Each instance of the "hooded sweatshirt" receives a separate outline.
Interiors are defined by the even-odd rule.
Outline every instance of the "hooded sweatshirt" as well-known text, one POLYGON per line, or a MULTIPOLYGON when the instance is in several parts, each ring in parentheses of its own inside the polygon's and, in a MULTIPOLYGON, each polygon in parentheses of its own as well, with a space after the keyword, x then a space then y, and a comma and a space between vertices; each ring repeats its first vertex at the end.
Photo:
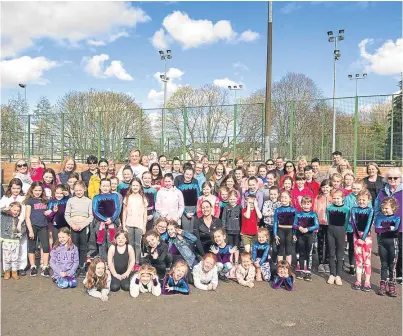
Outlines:
MULTIPOLYGON (((402 207, 403 203, 402 200, 402 196, 403 184, 398 185, 394 192, 391 191, 388 183, 379 193, 378 196, 375 201, 374 212, 375 210, 375 220, 380 214, 381 216, 381 204, 384 199, 388 197, 394 197, 397 201, 399 206, 394 215, 400 217, 401 219, 402 211, 402 207)), ((399 228, 399 233, 403 232, 402 225, 400 225, 399 228)))
POLYGON ((55 279, 59 277, 59 272, 67 272, 69 277, 74 277, 79 263, 79 257, 78 250, 76 246, 72 244, 69 250, 66 245, 59 245, 56 249, 52 249, 50 256, 50 265, 54 273, 53 278, 55 279))
POLYGON ((166 217, 169 219, 175 220, 179 223, 184 210, 184 201, 183 197, 182 192, 175 187, 168 189, 164 187, 157 193, 157 197, 155 207, 156 210, 161 217, 166 217))

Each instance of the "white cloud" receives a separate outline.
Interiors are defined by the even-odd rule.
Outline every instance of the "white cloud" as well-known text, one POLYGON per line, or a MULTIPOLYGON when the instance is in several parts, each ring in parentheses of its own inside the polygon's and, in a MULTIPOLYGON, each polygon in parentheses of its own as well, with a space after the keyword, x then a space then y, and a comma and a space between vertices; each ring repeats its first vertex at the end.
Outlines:
POLYGON ((241 62, 237 61, 239 62, 236 62, 232 64, 233 68, 238 69, 236 68, 243 70, 248 71, 249 69, 246 65, 241 62))
POLYGON ((4 60, 0 62, 1 83, 3 87, 11 87, 16 86, 20 83, 26 83, 45 84, 49 81, 42 77, 45 72, 51 69, 60 65, 60 64, 54 61, 49 60, 44 57, 40 57, 32 58, 28 56, 24 56, 19 58, 10 60, 4 60))
POLYGON ((280 9, 281 13, 285 14, 289 14, 301 8, 302 7, 301 3, 293 2, 287 4, 280 9))
POLYGON ((101 40, 124 27, 133 28, 139 23, 146 22, 151 19, 143 10, 132 6, 129 2, 91 2, 78 1, 74 2, 2 2, 1 18, 2 58, 16 56, 23 50, 34 45, 37 40, 43 38, 51 39, 61 43, 76 45, 83 41, 92 40, 97 41, 101 40))
POLYGON ((252 30, 248 30, 246 31, 245 31, 240 35, 239 40, 240 41, 250 42, 260 38, 260 35, 256 32, 250 31, 252 30))
POLYGON ((105 54, 100 54, 102 55, 97 55, 90 58, 88 57, 83 58, 83 62, 85 65, 84 69, 88 73, 97 78, 115 77, 121 80, 133 80, 133 77, 125 70, 121 61, 113 60, 109 66, 104 70, 104 62, 109 60, 109 55, 105 54))
POLYGON ((366 49, 366 46, 373 43, 373 39, 364 39, 359 43, 360 55, 363 60, 364 65, 367 72, 372 72, 376 73, 380 75, 389 75, 400 74, 403 70, 403 38, 399 38, 394 42, 391 40, 386 41, 380 48, 376 49, 374 53, 370 54, 366 49))
POLYGON ((242 83, 238 83, 227 78, 223 78, 225 79, 215 79, 213 82, 213 84, 221 88, 223 88, 227 89, 229 85, 230 86, 237 86, 242 85, 242 83))
POLYGON ((100 46, 104 46, 108 43, 111 43, 122 37, 129 37, 129 34, 126 32, 119 32, 119 33, 111 35, 107 40, 96 40, 92 39, 87 41, 87 44, 93 46, 97 47, 100 46))
MULTIPOLYGON (((184 72, 179 69, 175 68, 170 68, 167 72, 167 77, 170 79, 167 83, 167 100, 176 91, 183 86, 175 82, 181 80, 184 72)), ((164 83, 160 77, 161 74, 164 74, 161 72, 156 72, 153 76, 159 83, 161 87, 162 91, 157 91, 153 88, 148 94, 149 104, 153 105, 154 107, 159 104, 163 103, 164 93, 164 83)))
POLYGON ((195 48, 203 45, 215 43, 220 41, 233 42, 241 42, 239 41, 249 42, 258 38, 259 34, 250 30, 244 31, 241 35, 240 39, 236 40, 237 34, 233 29, 230 21, 226 20, 221 20, 214 23, 208 20, 198 20, 192 19, 185 13, 178 11, 174 11, 174 12, 166 16, 163 21, 163 28, 155 32, 152 38, 153 45, 157 48, 166 47, 168 39, 180 43, 184 49, 195 48))

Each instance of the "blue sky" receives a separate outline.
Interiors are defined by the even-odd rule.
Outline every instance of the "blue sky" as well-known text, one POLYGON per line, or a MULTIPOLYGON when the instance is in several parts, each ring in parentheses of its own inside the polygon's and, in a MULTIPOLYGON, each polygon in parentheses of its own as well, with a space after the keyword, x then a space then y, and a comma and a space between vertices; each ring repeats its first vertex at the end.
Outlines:
MULTIPOLYGON (((265 86, 266 38, 267 30, 267 2, 180 2, 94 3, 81 3, 61 8, 62 3, 44 3, 32 7, 19 2, 2 4, 2 82, 1 99, 3 103, 18 92, 23 93, 17 84, 21 81, 27 82, 28 101, 32 108, 41 95, 47 96, 53 104, 68 91, 93 89, 119 91, 132 94, 143 107, 156 107, 161 104, 162 87, 155 74, 164 69, 156 47, 164 44, 172 50, 173 58, 168 64, 172 81, 169 87, 170 94, 181 85, 199 86, 216 82, 226 87, 228 83, 242 83, 246 87, 238 96, 245 96, 265 86), (7 13, 19 13, 26 27, 17 26, 16 17, 7 13), (164 38, 153 42, 153 35, 162 28, 164 38), (88 7, 96 5, 98 10, 88 7), (195 20, 206 20, 195 24, 195 20)), ((333 81, 333 45, 327 41, 327 30, 345 29, 345 39, 339 45, 342 55, 337 67, 337 96, 354 96, 355 84, 347 78, 348 73, 367 72, 368 78, 359 82, 359 95, 386 94, 396 92, 403 59, 402 20, 402 2, 273 2, 273 81, 277 81, 288 72, 303 73, 313 79, 326 97, 331 97, 333 81)))

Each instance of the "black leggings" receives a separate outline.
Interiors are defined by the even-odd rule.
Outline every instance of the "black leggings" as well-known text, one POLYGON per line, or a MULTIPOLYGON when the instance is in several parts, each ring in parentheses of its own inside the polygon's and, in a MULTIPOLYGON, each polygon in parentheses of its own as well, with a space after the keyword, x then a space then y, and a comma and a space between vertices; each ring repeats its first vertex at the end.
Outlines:
POLYGON ((311 272, 312 266, 312 262, 313 240, 313 233, 311 232, 306 232, 308 233, 300 234, 299 233, 298 238, 299 256, 299 260, 300 270, 302 271, 304 270, 305 262, 306 260, 307 270, 311 272))
POLYGON ((317 235, 318 241, 318 254, 319 264, 329 264, 329 249, 327 237, 328 227, 327 225, 320 225, 320 227, 317 235))
POLYGON ((237 246, 239 250, 240 244, 240 235, 238 234, 227 234, 227 243, 233 247, 237 246))
POLYGON ((398 239, 393 237, 387 238, 381 236, 380 235, 378 239, 378 250, 381 262, 381 280, 385 280, 389 277, 389 281, 394 281, 396 274, 395 269, 397 261, 398 251, 398 239))
POLYGON ((73 243, 77 248, 79 252, 79 266, 83 266, 85 264, 87 255, 87 242, 87 238, 86 228, 85 228, 80 231, 76 231, 72 230, 72 241, 73 243))
POLYGON ((119 280, 113 276, 111 278, 110 291, 112 292, 116 292, 120 290, 121 289, 124 291, 129 291, 130 289, 130 277, 128 277, 122 280, 119 280))
POLYGON ((284 251, 286 256, 292 255, 292 244, 293 240, 292 233, 292 228, 278 228, 278 232, 277 233, 280 239, 280 242, 278 250, 278 256, 284 256, 284 251))
POLYGON ((348 253, 349 263, 350 267, 354 267, 355 269, 355 261, 354 242, 354 233, 352 232, 347 232, 348 249, 348 253))
POLYGON ((49 253, 50 251, 49 240, 48 231, 47 227, 38 227, 34 225, 32 225, 32 229, 34 234, 34 239, 29 239, 28 248, 28 252, 31 253, 35 253, 35 252, 37 245, 36 243, 38 238, 41 245, 41 247, 44 253, 49 253))
POLYGON ((402 241, 402 233, 401 231, 398 235, 398 256, 396 268, 396 277, 402 277, 402 248, 403 250, 402 241))
POLYGON ((330 275, 337 276, 341 275, 343 260, 345 241, 344 242, 345 233, 344 226, 338 226, 330 225, 328 229, 329 258, 330 275))

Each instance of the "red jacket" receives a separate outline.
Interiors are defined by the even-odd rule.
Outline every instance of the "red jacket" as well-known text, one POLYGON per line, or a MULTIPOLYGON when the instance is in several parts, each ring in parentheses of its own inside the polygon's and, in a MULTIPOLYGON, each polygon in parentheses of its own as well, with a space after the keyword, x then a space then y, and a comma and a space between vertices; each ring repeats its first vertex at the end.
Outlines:
POLYGON ((314 179, 313 178, 312 182, 305 182, 305 187, 310 188, 313 193, 315 197, 318 196, 320 188, 320 184, 314 179))
POLYGON ((312 200, 312 205, 310 210, 314 209, 313 208, 315 198, 313 193, 309 188, 305 187, 301 190, 300 191, 296 185, 292 190, 291 193, 292 206, 296 209, 297 213, 302 211, 301 202, 302 197, 306 196, 310 196, 312 200))

